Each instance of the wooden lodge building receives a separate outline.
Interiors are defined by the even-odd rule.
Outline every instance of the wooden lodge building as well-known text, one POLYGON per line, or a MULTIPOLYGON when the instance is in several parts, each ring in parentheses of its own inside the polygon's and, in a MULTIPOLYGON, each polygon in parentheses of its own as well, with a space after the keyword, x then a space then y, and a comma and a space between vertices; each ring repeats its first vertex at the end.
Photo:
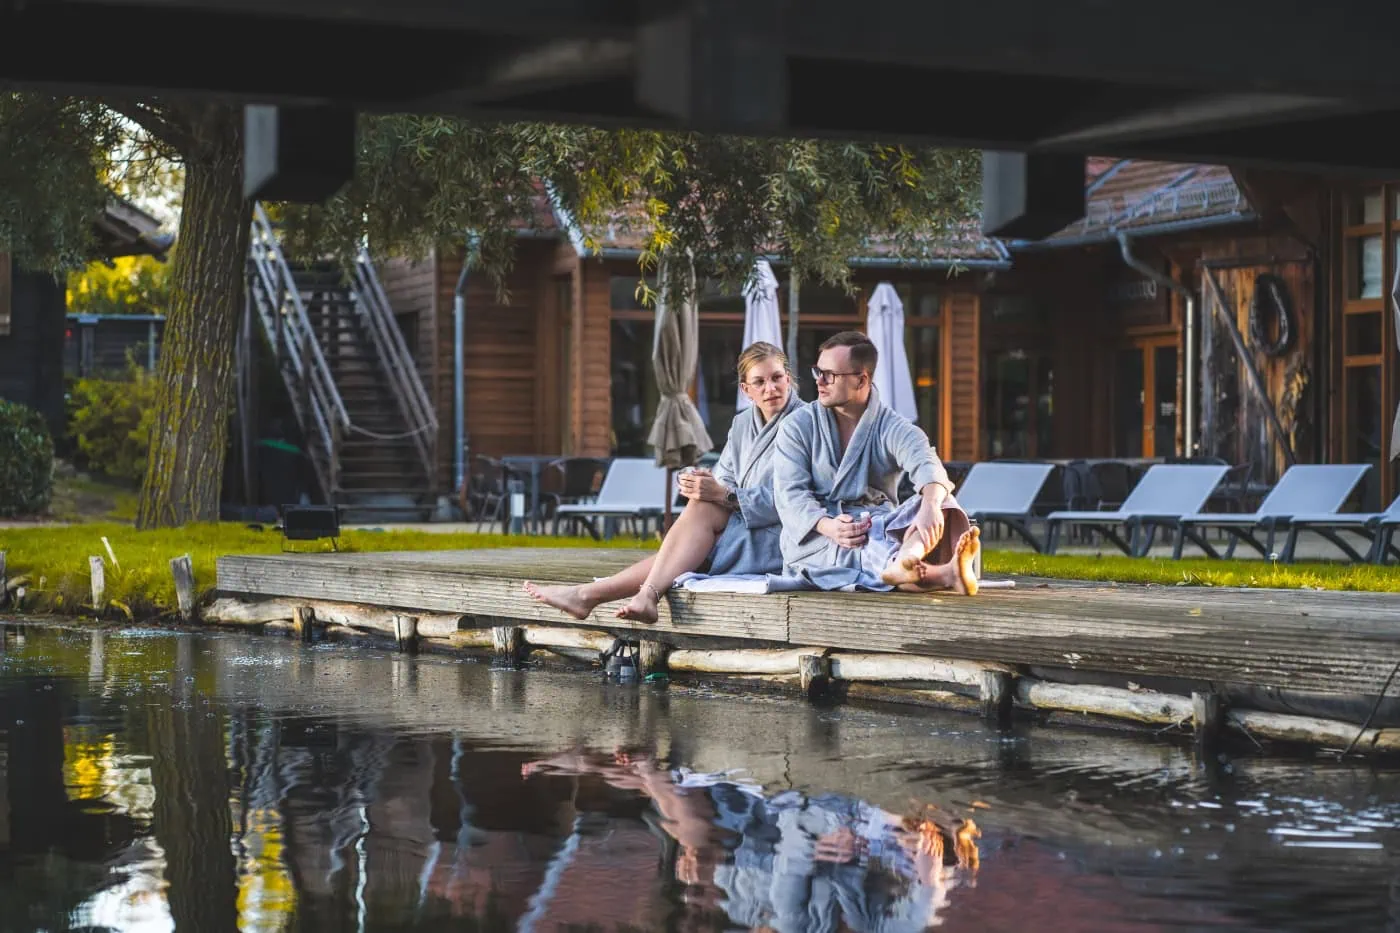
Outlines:
MULTIPOLYGON (((1389 464, 1391 421, 1400 397, 1400 371, 1390 294, 1400 246, 1400 185, 1345 190, 1317 178, 1243 174, 1218 166, 1094 158, 1087 170, 1088 216, 1042 242, 997 242, 971 233, 948 242, 946 259, 918 265, 876 254, 852 258, 858 296, 804 283, 800 297, 798 370, 805 373, 821 340, 840 329, 864 327, 866 297, 879 281, 891 281, 902 297, 921 423, 946 461, 1010 458, 1168 457, 1184 453, 1186 303, 1182 293, 1126 264, 1121 233, 1133 258, 1189 292, 1196 309, 1193 339, 1202 382, 1195 453, 1255 464, 1252 479, 1270 482, 1287 462, 1372 462, 1378 467, 1359 505, 1382 508, 1397 493, 1397 472, 1389 464), (1236 354, 1236 339, 1248 348, 1258 380, 1236 354)), ((657 393, 650 375, 653 312, 635 301, 640 239, 624 227, 588 231, 599 248, 585 251, 583 234, 542 198, 538 228, 522 235, 505 305, 488 281, 468 275, 465 285, 464 396, 466 437, 472 454, 641 455, 657 393)), ((461 273, 462 249, 442 248, 423 262, 389 261, 380 276, 439 415, 440 490, 451 487, 454 439, 454 293, 461 273)), ((711 292, 701 301, 701 368, 694 393, 718 444, 733 415, 743 298, 711 292)), ((786 284, 779 295, 786 328, 786 284)))

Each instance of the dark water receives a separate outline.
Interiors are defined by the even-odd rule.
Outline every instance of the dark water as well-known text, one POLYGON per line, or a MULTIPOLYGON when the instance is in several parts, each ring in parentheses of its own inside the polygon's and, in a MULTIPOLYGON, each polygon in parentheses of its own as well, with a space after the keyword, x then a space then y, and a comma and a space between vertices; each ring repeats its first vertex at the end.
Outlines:
POLYGON ((710 695, 692 689, 606 686, 586 674, 499 671, 482 664, 232 635, 180 636, 133 631, 100 635, 8 625, 0 658, 0 930, 238 930, 671 931, 1164 930, 1377 930, 1399 928, 1400 773, 1328 761, 1237 760, 1230 774, 1205 776, 1181 747, 1140 739, 1040 727, 1002 738, 966 716, 815 709, 794 701, 710 695))

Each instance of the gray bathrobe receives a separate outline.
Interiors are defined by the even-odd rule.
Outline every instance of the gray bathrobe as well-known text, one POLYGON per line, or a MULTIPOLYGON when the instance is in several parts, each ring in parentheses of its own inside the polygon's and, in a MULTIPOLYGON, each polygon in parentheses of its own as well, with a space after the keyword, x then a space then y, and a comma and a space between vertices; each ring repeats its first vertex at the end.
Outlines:
POLYGON ((779 538, 779 516, 774 503, 773 482, 773 457, 780 426, 804 404, 794 390, 784 409, 766 423, 762 422, 757 406, 751 406, 736 416, 731 426, 727 442, 714 469, 714 478, 737 492, 739 510, 732 515, 711 552, 705 572, 710 575, 753 574, 781 574, 783 561, 779 538))
POLYGON ((873 387, 868 407, 860 419, 844 456, 840 455, 840 436, 834 413, 814 401, 787 418, 780 430, 774 462, 774 497, 782 523, 781 548, 787 571, 824 590, 853 589, 890 590, 878 575, 898 551, 904 530, 911 524, 922 502, 917 494, 901 505, 897 500, 900 476, 907 472, 917 493, 930 483, 942 484, 950 492, 943 505, 945 511, 960 508, 951 495, 953 485, 922 429, 883 404, 873 387), (858 518, 862 511, 869 512, 872 524, 865 547, 844 549, 814 529, 820 518, 846 513, 858 518))

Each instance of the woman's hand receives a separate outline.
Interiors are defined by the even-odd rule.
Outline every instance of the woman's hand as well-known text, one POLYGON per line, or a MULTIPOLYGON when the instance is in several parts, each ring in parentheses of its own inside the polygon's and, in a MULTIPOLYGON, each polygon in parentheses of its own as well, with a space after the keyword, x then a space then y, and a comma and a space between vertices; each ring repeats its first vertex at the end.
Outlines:
POLYGON ((708 471, 697 470, 679 475, 678 482, 681 493, 692 501, 707 501, 719 504, 724 504, 730 490, 713 477, 708 471))

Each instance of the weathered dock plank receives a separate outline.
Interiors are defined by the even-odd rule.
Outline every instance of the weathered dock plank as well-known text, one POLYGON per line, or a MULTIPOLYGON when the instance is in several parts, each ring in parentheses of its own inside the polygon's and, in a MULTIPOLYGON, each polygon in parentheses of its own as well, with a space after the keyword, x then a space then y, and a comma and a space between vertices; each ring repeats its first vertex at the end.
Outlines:
POLYGON ((602 606, 588 619, 578 623, 525 597, 520 587, 526 578, 543 583, 579 582, 610 573, 648 552, 607 549, 556 550, 506 549, 477 551, 231 556, 218 561, 218 587, 231 593, 355 602, 402 609, 470 614, 486 625, 498 620, 645 633, 660 640, 697 636, 864 651, 899 652, 933 657, 1189 679, 1206 684, 1240 684, 1346 696, 1376 695, 1400 656, 1400 599, 1386 594, 1021 582, 1015 590, 990 590, 978 597, 804 593, 761 596, 682 592, 669 595, 658 626, 641 626, 614 618, 615 604, 602 606))

